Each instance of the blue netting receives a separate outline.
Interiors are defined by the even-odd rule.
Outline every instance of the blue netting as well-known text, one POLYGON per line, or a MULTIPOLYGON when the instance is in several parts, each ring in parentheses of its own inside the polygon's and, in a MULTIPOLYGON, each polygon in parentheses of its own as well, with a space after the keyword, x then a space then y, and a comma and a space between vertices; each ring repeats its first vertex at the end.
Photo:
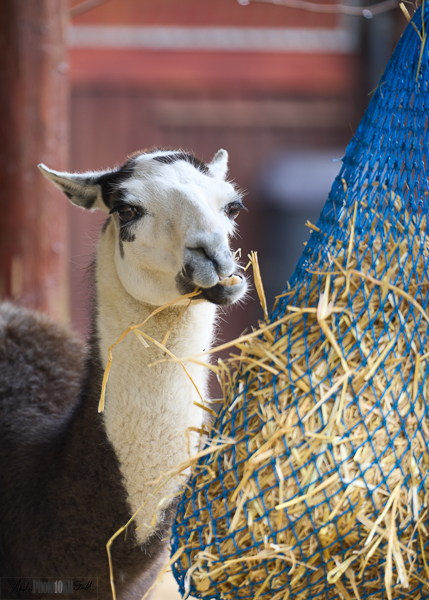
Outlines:
MULTIPOLYGON (((429 242, 427 232, 429 186, 426 173, 429 102, 429 58, 420 8, 402 37, 344 157, 342 167, 314 230, 285 292, 270 317, 270 323, 280 322, 248 345, 226 385, 226 402, 214 425, 207 445, 227 444, 199 460, 181 500, 173 530, 172 552, 187 546, 173 568, 180 590, 197 597, 301 599, 369 598, 376 600, 429 598, 429 519, 427 510, 429 457, 428 368, 429 345, 428 292, 429 242)), ((425 9, 426 30, 429 15, 425 9)))

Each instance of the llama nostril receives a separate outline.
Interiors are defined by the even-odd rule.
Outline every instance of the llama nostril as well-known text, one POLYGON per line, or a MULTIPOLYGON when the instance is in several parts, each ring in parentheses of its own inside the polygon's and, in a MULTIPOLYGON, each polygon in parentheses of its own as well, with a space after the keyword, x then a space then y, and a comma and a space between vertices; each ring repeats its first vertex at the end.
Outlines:
POLYGON ((204 247, 196 247, 198 248, 193 248, 193 251, 198 253, 205 257, 206 258, 210 260, 212 260, 208 254, 204 247))
POLYGON ((220 262, 219 261, 217 256, 212 256, 208 253, 206 249, 202 247, 198 248, 195 248, 194 251, 195 251, 212 263, 213 266, 216 272, 219 276, 229 276, 230 274, 229 272, 225 275, 224 271, 226 270, 222 267, 222 263, 220 262))
POLYGON ((204 270, 206 282, 205 286, 208 287, 213 284, 213 277, 222 278, 228 277, 234 272, 234 263, 231 252, 226 246, 218 244, 212 246, 203 244, 199 245, 187 246, 185 256, 185 264, 189 264, 193 265, 195 269, 195 274, 198 270, 201 278, 204 270))

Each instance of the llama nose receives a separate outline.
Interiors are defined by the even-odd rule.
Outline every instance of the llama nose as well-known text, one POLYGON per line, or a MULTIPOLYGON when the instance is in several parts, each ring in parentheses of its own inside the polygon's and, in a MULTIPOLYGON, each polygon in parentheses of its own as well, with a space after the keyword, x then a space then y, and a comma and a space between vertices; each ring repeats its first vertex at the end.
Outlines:
POLYGON ((232 274, 234 270, 234 263, 231 252, 226 245, 224 247, 218 248, 213 253, 212 249, 204 246, 200 246, 195 248, 187 247, 187 250, 194 254, 195 257, 199 257, 212 263, 217 274, 221 277, 226 277, 232 274))
MULTIPOLYGON (((213 233, 196 236, 192 236, 192 238, 188 239, 185 252, 186 258, 185 262, 191 264, 196 271, 205 270, 208 276, 207 268, 209 267, 212 274, 210 278, 227 277, 234 273, 235 265, 230 249, 220 234, 213 233)), ((213 285, 212 281, 209 285, 213 285)))

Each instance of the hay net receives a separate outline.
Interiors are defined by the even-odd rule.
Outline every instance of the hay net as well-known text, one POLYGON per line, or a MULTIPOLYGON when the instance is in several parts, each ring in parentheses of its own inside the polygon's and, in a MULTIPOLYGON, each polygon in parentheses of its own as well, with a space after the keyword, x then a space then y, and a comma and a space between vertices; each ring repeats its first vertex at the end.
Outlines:
POLYGON ((400 41, 346 153, 341 170, 296 269, 269 320, 274 325, 240 348, 241 356, 225 383, 225 403, 214 424, 207 445, 223 447, 202 457, 195 466, 180 503, 173 531, 172 552, 184 549, 172 567, 182 593, 204 598, 352 599, 429 598, 428 445, 429 441, 428 382, 429 335, 427 310, 429 285, 428 192, 427 166, 429 98, 429 65, 425 31, 429 29, 429 9, 419 8, 400 41))

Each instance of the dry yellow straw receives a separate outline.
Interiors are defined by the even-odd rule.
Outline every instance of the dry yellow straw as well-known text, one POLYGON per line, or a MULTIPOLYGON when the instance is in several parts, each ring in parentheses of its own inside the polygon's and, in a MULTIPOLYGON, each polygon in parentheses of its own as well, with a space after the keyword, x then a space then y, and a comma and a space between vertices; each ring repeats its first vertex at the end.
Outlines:
MULTIPOLYGON (((260 599, 266 594, 277 600, 307 599, 310 583, 312 600, 325 599, 326 576, 342 597, 353 600, 369 594, 373 600, 381 600, 383 583, 387 597, 394 599, 396 589, 406 596, 412 578, 422 581, 421 573, 426 573, 429 598, 429 568, 423 547, 429 542, 429 532, 421 527, 429 497, 420 484, 429 472, 427 445, 429 426, 425 400, 429 395, 426 377, 428 350, 419 341, 425 339, 429 318, 415 291, 428 285, 427 265, 429 249, 405 208, 395 223, 386 222, 373 207, 366 207, 378 232, 371 240, 372 252, 368 251, 368 238, 357 236, 355 204, 343 218, 349 225, 349 243, 345 249, 334 239, 325 239, 332 258, 328 271, 315 271, 284 317, 234 341, 239 351, 222 368, 225 420, 216 426, 228 437, 234 424, 234 452, 228 447, 204 468, 200 465, 186 498, 191 499, 176 519, 177 540, 189 547, 177 562, 202 597, 232 600, 252 593, 260 599), (275 570, 286 555, 294 568, 275 570), (197 525, 192 506, 198 506, 198 536, 191 533, 197 525), (275 533, 276 545, 267 543, 275 533), (373 265, 371 256, 379 256, 373 265)), ((266 319, 266 305, 259 275, 254 281, 266 319)), ((187 356, 180 361, 201 361, 201 356, 187 356)), ((418 226, 425 232, 425 216, 418 226)), ((233 342, 222 345, 222 349, 233 347, 233 342)), ((291 295, 295 290, 288 290, 282 297, 291 295)))
POLYGON ((263 310, 265 320, 268 320, 268 315, 266 299, 260 271, 258 259, 257 252, 253 251, 248 255, 249 263, 246 268, 251 264, 253 268, 253 275, 255 286, 261 306, 263 310))

